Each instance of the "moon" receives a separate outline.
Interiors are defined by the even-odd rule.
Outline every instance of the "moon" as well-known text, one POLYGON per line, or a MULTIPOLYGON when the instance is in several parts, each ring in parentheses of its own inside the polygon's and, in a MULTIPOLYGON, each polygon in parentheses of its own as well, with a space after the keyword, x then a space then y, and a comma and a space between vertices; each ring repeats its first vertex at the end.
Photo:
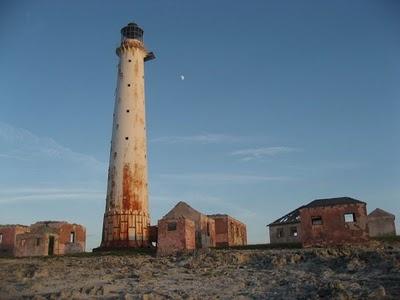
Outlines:
POLYGON ((184 75, 180 75, 180 79, 183 81, 185 78, 185 76, 184 75))

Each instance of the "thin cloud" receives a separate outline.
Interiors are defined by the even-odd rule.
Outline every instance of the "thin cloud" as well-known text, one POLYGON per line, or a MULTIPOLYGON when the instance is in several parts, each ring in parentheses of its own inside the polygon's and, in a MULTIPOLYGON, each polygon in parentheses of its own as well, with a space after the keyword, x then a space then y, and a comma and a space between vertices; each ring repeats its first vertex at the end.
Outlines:
POLYGON ((254 148, 237 150, 233 152, 231 152, 231 155, 239 157, 240 159, 244 161, 248 161, 263 158, 269 156, 275 156, 275 155, 287 153, 299 151, 299 149, 293 148, 291 147, 280 146, 276 147, 268 147, 254 148))
POLYGON ((0 203, 27 201, 54 200, 64 200, 83 199, 90 200, 101 199, 105 197, 104 191, 100 190, 93 189, 73 188, 45 188, 31 187, 27 188, 15 187, 13 188, 1 189, 0 194, 0 203))
POLYGON ((17 160, 26 161, 29 160, 23 157, 18 157, 20 156, 6 154, 0 153, 0 159, 12 159, 17 160))
POLYGON ((203 182, 222 183, 226 182, 233 183, 246 183, 255 182, 276 181, 280 181, 289 180, 289 177, 281 176, 269 176, 249 175, 245 174, 223 173, 190 173, 188 174, 160 174, 159 176, 165 179, 178 180, 186 180, 200 182, 205 183, 203 182))
POLYGON ((180 143, 188 143, 209 144, 232 143, 238 143, 254 139, 254 137, 239 136, 223 134, 207 133, 203 133, 201 134, 185 136, 167 136, 155 138, 150 140, 150 142, 159 143, 173 144, 180 143))
POLYGON ((319 167, 323 169, 330 169, 347 170, 351 170, 359 168, 365 166, 365 164, 363 164, 356 162, 336 161, 329 161, 331 162, 327 162, 321 163, 319 167))
POLYGON ((106 170, 106 164, 98 160, 92 156, 74 151, 58 143, 53 139, 46 137, 40 137, 25 129, 21 128, 17 128, 5 123, 0 122, 0 146, 4 149, 0 155, 0 159, 10 159, 30 161, 37 161, 41 159, 55 160, 64 161, 70 163, 75 163, 85 167, 101 171, 106 170))

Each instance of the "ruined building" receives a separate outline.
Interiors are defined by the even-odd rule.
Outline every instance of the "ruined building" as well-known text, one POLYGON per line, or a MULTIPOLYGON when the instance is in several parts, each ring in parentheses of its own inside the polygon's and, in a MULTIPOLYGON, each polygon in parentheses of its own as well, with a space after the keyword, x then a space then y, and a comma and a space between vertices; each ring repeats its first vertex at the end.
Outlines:
POLYGON ((116 51, 119 58, 117 87, 116 89, 108 177, 108 181, 105 212, 103 222, 103 231, 100 249, 132 247, 149 247, 149 231, 150 219, 148 207, 148 182, 146 126, 145 109, 144 62, 154 58, 154 54, 146 50, 143 40, 143 31, 136 23, 130 23, 121 29, 121 42, 116 51))
POLYGON ((303 246, 338 245, 349 243, 360 243, 368 241, 369 237, 368 232, 366 203, 349 197, 344 197, 340 198, 322 199, 313 201, 300 209, 301 231, 302 236, 301 238, 303 246))
POLYGON ((396 236, 395 220, 395 216, 394 215, 379 208, 377 208, 368 215, 368 225, 370 238, 371 237, 396 236))
POLYGON ((215 221, 205 215, 194 209, 185 202, 179 202, 176 206, 165 215, 162 219, 158 221, 158 232, 157 251, 160 253, 169 253, 184 250, 200 249, 202 248, 215 247, 215 221), (189 247, 181 243, 182 239, 186 240, 189 239, 188 243, 189 247), (191 238, 194 242, 194 249, 192 244, 191 238), (179 233, 185 233, 183 235, 179 233))
POLYGON ((246 225, 230 216, 225 214, 212 214, 214 215, 207 215, 215 221, 215 231, 216 235, 215 237, 216 243, 216 247, 238 246, 247 245, 247 234, 246 225))
POLYGON ((77 253, 85 251, 86 237, 86 229, 81 225, 55 221, 45 221, 32 224, 31 226, 13 225, 0 226, 0 244, 1 254, 20 257, 27 256, 38 256, 57 255, 77 253))
POLYGON ((366 207, 366 203, 349 197, 342 197, 338 198, 332 198, 315 200, 306 205, 302 206, 288 214, 269 224, 270 238, 270 243, 284 243, 301 242, 304 247, 332 245, 339 245, 349 243, 361 243, 367 241, 369 237, 368 231, 366 207))
POLYGON ((247 233, 245 224, 225 214, 205 215, 190 206, 184 202, 180 202, 160 220, 158 222, 158 226, 157 253, 162 255, 166 254, 170 254, 182 251, 190 251, 196 249, 206 249, 210 247, 214 247, 243 245, 247 245, 247 233))

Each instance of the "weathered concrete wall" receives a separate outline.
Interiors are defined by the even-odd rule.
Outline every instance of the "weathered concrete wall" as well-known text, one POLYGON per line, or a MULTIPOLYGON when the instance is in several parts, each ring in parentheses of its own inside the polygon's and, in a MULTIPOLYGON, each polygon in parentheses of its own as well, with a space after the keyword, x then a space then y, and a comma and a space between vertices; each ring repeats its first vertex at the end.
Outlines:
POLYGON ((70 224, 62 224, 59 228, 58 234, 59 236, 59 254, 68 254, 84 252, 86 244, 86 230, 83 226, 75 224, 70 224), (72 242, 71 235, 73 232, 74 238, 72 242))
POLYGON ((16 236, 19 234, 21 234, 29 231, 29 227, 21 225, 6 225, 4 226, 0 226, 0 233, 1 237, 0 248, 0 255, 3 256, 12 256, 15 254, 16 236))
POLYGON ((149 231, 150 221, 148 209, 148 182, 146 125, 144 79, 144 59, 148 53, 141 41, 134 39, 124 39, 117 51, 119 57, 118 78, 114 110, 112 136, 108 175, 108 183, 105 213, 103 223, 103 231, 101 247, 105 248, 120 247, 145 247, 149 245, 149 231))
POLYGON ((195 235, 196 231, 195 227, 195 223, 191 220, 183 218, 177 219, 162 219, 158 221, 158 231, 157 254, 160 255, 166 255, 173 254, 178 252, 195 250, 196 246, 195 235))
POLYGON ((361 243, 367 241, 369 237, 368 232, 366 206, 365 204, 345 204, 341 205, 327 206, 322 207, 300 208, 301 233, 303 246, 308 247, 312 246, 339 245, 349 243, 361 243), (355 217, 355 222, 347 223, 345 221, 344 215, 348 213, 354 213, 355 217), (315 218, 319 216, 322 220, 322 224, 312 224, 312 218, 315 218))
POLYGON ((269 232, 270 242, 271 244, 276 243, 299 243, 301 240, 301 228, 300 223, 293 223, 289 224, 269 225, 269 232))
POLYGON ((215 221, 205 215, 201 215, 200 219, 200 223, 198 224, 195 223, 199 229, 196 228, 196 248, 202 248, 215 247, 216 243, 215 236, 215 221))
POLYGON ((374 217, 368 216, 368 225, 370 238, 371 237, 391 236, 396 235, 395 221, 395 217, 384 216, 374 217))
POLYGON ((245 224, 227 215, 209 215, 210 218, 214 219, 215 223, 216 231, 216 246, 219 247, 230 246, 243 245, 247 245, 247 230, 245 224))
POLYGON ((224 247, 229 246, 229 238, 228 219, 224 217, 215 217, 211 216, 214 220, 215 221, 216 233, 216 246, 219 247, 224 247))
MULTIPOLYGON (((32 233, 27 233, 18 235, 16 240, 15 257, 36 256, 48 256, 48 248, 49 234, 45 233, 34 233, 30 232, 32 233)), ((54 254, 58 254, 58 236, 55 235, 54 254)))
POLYGON ((246 225, 231 217, 228 217, 228 235, 229 237, 228 242, 230 246, 241 245, 246 245, 247 243, 247 232, 246 225))

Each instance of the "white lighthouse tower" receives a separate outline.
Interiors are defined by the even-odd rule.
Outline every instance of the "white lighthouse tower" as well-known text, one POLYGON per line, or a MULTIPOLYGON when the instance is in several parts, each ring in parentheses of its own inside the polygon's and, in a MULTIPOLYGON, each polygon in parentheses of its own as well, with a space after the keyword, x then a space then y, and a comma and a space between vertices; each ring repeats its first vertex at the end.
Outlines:
POLYGON ((136 23, 130 23, 121 29, 121 44, 115 51, 119 57, 117 86, 114 110, 111 147, 108 174, 108 182, 101 248, 149 247, 149 230, 150 220, 148 208, 148 180, 145 105, 144 62, 155 58, 153 53, 146 50, 143 40, 143 31, 136 23))

